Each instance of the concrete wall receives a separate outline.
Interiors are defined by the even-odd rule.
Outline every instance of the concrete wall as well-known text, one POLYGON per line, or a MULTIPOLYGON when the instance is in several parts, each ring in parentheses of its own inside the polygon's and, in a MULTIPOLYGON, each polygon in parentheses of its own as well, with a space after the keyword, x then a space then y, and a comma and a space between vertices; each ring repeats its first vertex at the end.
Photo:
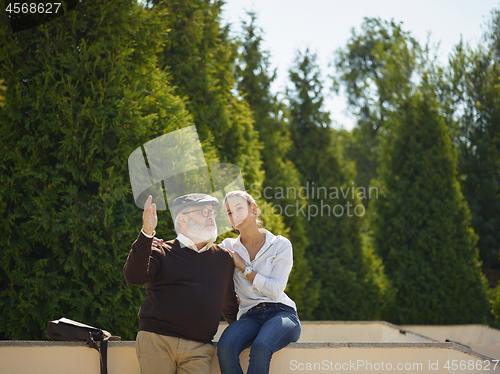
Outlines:
MULTIPOLYGON (((415 332, 409 331, 392 324, 383 321, 369 322, 353 322, 311 321, 301 322, 302 326, 302 331, 301 336, 298 342, 304 343, 309 342, 315 343, 322 342, 432 342, 436 340, 427 337, 415 332)), ((225 328, 227 327, 227 323, 221 322, 217 333, 214 338, 214 341, 218 341, 225 328)))
POLYGON ((448 340, 461 343, 470 347, 475 351, 493 358, 500 359, 500 331, 483 325, 460 325, 438 326, 416 325, 408 325, 403 327, 408 330, 424 335, 441 342, 448 340))
POLYGON ((403 328, 432 338, 438 341, 444 341, 447 339, 460 342, 468 345, 479 344, 500 344, 500 332, 499 330, 482 325, 450 325, 446 326, 412 325, 404 325, 403 328))
MULTIPOLYGON (((435 373, 500 373, 499 360, 493 361, 488 357, 500 358, 500 331, 479 325, 455 326, 408 326, 400 327, 384 322, 303 322, 301 339, 273 355, 270 374, 281 373, 321 373, 338 371, 343 372, 372 373, 390 370, 402 372, 435 373), (447 339, 454 341, 450 343, 443 343, 447 339), (465 346, 454 342, 459 342, 471 347, 465 346)), ((0 341, 0 374, 99 374, 99 356, 97 351, 89 348, 82 342, 68 342, 0 341)), ((135 342, 109 342, 108 353, 108 374, 139 374, 140 370, 135 351, 135 342)), ((249 350, 247 349, 240 357, 245 372, 248 364, 249 350)), ((221 323, 214 341, 217 342, 227 324, 221 323)), ((219 373, 217 357, 215 355, 212 367, 212 374, 219 373)))
MULTIPOLYGON (((280 373, 321 373, 337 371, 363 373, 372 373, 391 370, 400 372, 437 373, 500 373, 500 366, 497 361, 490 361, 485 357, 454 343, 293 343, 274 355, 271 366, 271 374, 280 373), (447 362, 450 369, 445 368, 447 362), (457 370, 451 370, 455 365, 457 370)), ((1 341, 0 346, 0 374, 99 374, 99 357, 97 351, 87 347, 84 343, 66 342, 21 342, 1 341)), ((109 342, 108 361, 108 374, 139 374, 140 370, 135 351, 135 342, 109 342)), ((247 368, 249 349, 241 354, 242 367, 247 368)), ((215 356, 212 369, 213 374, 219 373, 217 357, 215 356)))

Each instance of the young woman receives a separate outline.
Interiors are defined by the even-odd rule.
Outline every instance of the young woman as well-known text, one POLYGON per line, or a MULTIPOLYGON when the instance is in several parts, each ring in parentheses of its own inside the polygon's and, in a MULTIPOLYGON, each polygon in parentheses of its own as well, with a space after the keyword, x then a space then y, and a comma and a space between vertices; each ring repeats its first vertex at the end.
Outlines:
POLYGON ((222 374, 232 374, 243 373, 239 359, 240 353, 251 345, 250 358, 247 374, 265 374, 269 372, 270 361, 273 353, 298 340, 301 332, 301 327, 294 302, 284 292, 293 263, 292 245, 287 238, 275 235, 260 227, 262 223, 258 217, 259 211, 254 199, 246 191, 234 191, 227 194, 221 207, 227 215, 231 224, 241 234, 235 239, 226 239, 219 245, 231 251, 235 266, 234 281, 235 289, 240 301, 237 320, 225 329, 217 345, 217 353, 222 374))

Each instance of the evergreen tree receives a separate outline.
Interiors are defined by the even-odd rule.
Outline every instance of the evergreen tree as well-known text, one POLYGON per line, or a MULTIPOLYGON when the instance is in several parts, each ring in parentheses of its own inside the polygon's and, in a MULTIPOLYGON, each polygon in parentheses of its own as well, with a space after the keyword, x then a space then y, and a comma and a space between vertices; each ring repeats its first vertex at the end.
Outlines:
MULTIPOLYGON (((6 91, 7 88, 3 85, 4 81, 4 79, 1 79, 0 82, 0 90, 5 91, 6 91)), ((4 105, 4 100, 5 100, 4 96, 0 94, 0 107, 3 107, 4 105)))
MULTIPOLYGON (((499 257, 500 245, 500 177, 500 108, 500 92, 498 88, 498 78, 500 74, 499 24, 500 12, 493 12, 493 20, 488 38, 489 47, 480 46, 477 51, 473 51, 462 43, 457 46, 451 59, 447 79, 449 86, 444 89, 443 101, 447 102, 450 109, 448 114, 449 122, 453 123, 454 140, 459 149, 459 171, 462 176, 460 180, 462 191, 468 202, 472 215, 472 226, 479 237, 478 246, 485 274, 489 275, 492 269, 496 273, 500 272, 500 261, 499 257)), ((498 276, 490 276, 492 287, 498 280, 498 276)))
POLYGON ((481 272, 476 244, 477 237, 470 225, 470 213, 457 181, 456 156, 444 118, 432 89, 424 77, 424 83, 414 94, 401 101, 398 112, 393 112, 385 125, 388 130, 382 141, 379 175, 381 186, 380 198, 370 204, 375 245, 383 259, 387 274, 397 291, 395 302, 389 316, 390 321, 399 324, 442 324, 481 323, 485 321, 487 305, 485 290, 485 280, 481 272))
MULTIPOLYGON (((401 24, 384 21, 378 18, 364 18, 359 34, 354 28, 346 47, 338 50, 335 55, 335 65, 338 72, 334 82, 334 87, 337 91, 341 85, 345 87, 348 99, 348 104, 357 119, 356 125, 352 131, 352 139, 346 143, 345 153, 348 158, 356 162, 356 185, 368 188, 371 180, 377 177, 379 145, 378 134, 383 131, 388 115, 397 109, 398 100, 408 95, 412 80, 419 74, 419 70, 426 60, 426 52, 412 36, 409 32, 404 31, 401 24)), ((369 201, 364 201, 366 206, 369 201)))
POLYGON ((330 320, 337 319, 345 320, 378 319, 389 294, 389 289, 380 260, 364 242, 361 233, 362 218, 364 210, 353 182, 355 175, 353 163, 343 160, 342 151, 334 131, 329 127, 330 123, 329 113, 323 110, 322 86, 315 55, 306 50, 303 54, 299 52, 293 68, 290 72, 290 79, 294 86, 287 94, 290 105, 290 125, 291 135, 294 145, 290 153, 290 157, 302 176, 302 186, 307 190, 308 204, 307 210, 309 246, 306 252, 316 278, 321 281, 320 302, 314 313, 316 319, 330 320))
POLYGON ((254 128, 258 131, 259 141, 264 145, 261 151, 265 178, 262 185, 258 189, 263 191, 263 197, 273 204, 275 211, 283 216, 286 226, 290 228, 289 237, 293 245, 294 257, 294 264, 287 288, 287 293, 296 303, 302 319, 311 319, 312 311, 317 303, 319 284, 308 284, 312 274, 305 258, 305 249, 308 243, 306 235, 306 221, 303 216, 295 214, 286 214, 285 207, 307 204, 305 199, 293 198, 294 194, 286 191, 298 191, 300 187, 300 176, 295 166, 287 156, 293 145, 291 140, 286 108, 284 104, 278 100, 277 95, 271 93, 271 85, 276 76, 274 72, 271 76, 270 70, 269 53, 261 50, 261 44, 263 39, 262 30, 255 25, 256 17, 254 13, 249 12, 250 22, 243 22, 243 33, 242 50, 239 63, 236 67, 237 87, 248 103, 253 114, 254 122, 254 128))
POLYGON ((252 114, 247 103, 235 90, 234 66, 237 56, 237 43, 229 37, 229 27, 221 27, 220 13, 223 0, 166 0, 156 2, 152 9, 168 9, 168 27, 171 31, 163 49, 159 55, 160 66, 170 72, 178 95, 186 98, 187 108, 192 116, 201 140, 211 142, 217 150, 221 162, 231 163, 240 166, 246 185, 261 184, 264 177, 261 167, 260 150, 262 146, 258 140, 258 135, 253 126, 252 114))
MULTIPOLYGON (((136 207, 131 193, 127 163, 129 154, 144 143, 162 134, 192 124, 181 99, 175 96, 166 76, 158 67, 157 56, 167 35, 166 14, 162 11, 145 11, 134 0, 90 0, 81 3, 66 16, 13 35, 5 24, 0 25, 0 74, 6 81, 5 107, 0 110, 0 228, 5 239, 0 256, 0 339, 44 339, 47 322, 63 316, 104 328, 124 339, 134 339, 137 329, 137 313, 144 297, 143 289, 125 284, 122 271, 129 249, 141 226, 141 210, 136 207)), ((159 232, 172 234, 172 223, 168 214, 161 213, 159 232)))
POLYGON ((452 124, 454 139, 459 151, 459 167, 461 188, 470 206, 472 217, 472 226, 479 237, 478 246, 484 274, 488 278, 490 289, 491 312, 497 323, 500 322, 500 289, 499 285, 500 271, 500 230, 500 165, 498 161, 500 157, 500 93, 497 80, 500 75, 500 12, 497 8, 492 13, 485 37, 485 43, 474 50, 461 41, 456 47, 453 55, 450 59, 450 67, 443 72, 441 100, 448 109, 447 114, 448 121, 452 124))

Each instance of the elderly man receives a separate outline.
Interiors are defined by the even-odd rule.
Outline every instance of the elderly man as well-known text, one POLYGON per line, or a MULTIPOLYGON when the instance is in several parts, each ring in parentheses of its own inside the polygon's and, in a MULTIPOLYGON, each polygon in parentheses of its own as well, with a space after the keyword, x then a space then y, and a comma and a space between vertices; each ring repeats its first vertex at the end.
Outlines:
POLYGON ((208 195, 195 193, 181 196, 174 200, 171 206, 175 223, 176 239, 164 243, 160 246, 152 246, 158 220, 155 206, 150 195, 144 206, 143 227, 137 239, 133 244, 124 268, 124 275, 127 282, 134 285, 146 285, 146 297, 139 311, 139 330, 136 340, 136 348, 142 374, 199 373, 210 373, 214 350, 212 342, 220 320, 221 312, 228 323, 236 321, 237 303, 233 282, 234 265, 230 252, 213 244, 217 236, 217 229, 215 219, 217 212, 213 207, 219 205, 218 199, 208 195))

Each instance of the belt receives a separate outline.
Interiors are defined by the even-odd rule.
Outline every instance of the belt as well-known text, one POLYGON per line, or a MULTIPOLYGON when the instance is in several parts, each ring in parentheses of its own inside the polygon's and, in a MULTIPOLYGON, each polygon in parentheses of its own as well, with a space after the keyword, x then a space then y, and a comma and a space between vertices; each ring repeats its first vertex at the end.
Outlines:
POLYGON ((283 305, 280 303, 275 303, 263 302, 253 307, 252 309, 259 309, 268 307, 278 307, 278 305, 283 305))

